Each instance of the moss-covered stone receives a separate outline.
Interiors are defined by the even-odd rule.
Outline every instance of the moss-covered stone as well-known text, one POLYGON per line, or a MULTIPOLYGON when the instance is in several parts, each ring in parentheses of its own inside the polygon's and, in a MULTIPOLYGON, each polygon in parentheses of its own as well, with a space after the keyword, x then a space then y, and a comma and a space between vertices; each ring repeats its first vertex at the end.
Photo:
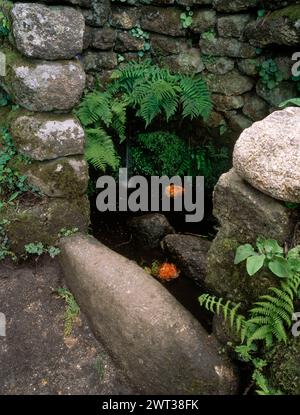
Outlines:
POLYGON ((276 346, 267 356, 268 361, 270 361, 270 380, 273 386, 282 391, 288 395, 300 395, 300 337, 296 337, 291 339, 287 345, 284 344, 276 346))
POLYGON ((6 210, 0 211, 0 223, 4 218, 9 221, 5 228, 6 233, 8 237, 11 251, 17 254, 22 254, 24 251, 24 246, 29 243, 41 242, 45 245, 53 245, 57 240, 59 231, 63 228, 72 228, 76 227, 83 232, 87 231, 89 224, 89 202, 86 196, 71 200, 52 198, 35 199, 28 202, 24 201, 15 206, 11 206, 6 210))

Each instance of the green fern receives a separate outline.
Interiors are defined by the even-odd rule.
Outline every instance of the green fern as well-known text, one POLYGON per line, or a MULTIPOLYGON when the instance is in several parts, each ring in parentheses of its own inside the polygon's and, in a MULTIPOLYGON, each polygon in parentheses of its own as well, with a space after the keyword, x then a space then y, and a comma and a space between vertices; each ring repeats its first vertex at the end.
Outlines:
POLYGON ((94 129, 91 128, 86 130, 86 143, 85 156, 88 162, 98 169, 104 172, 108 166, 115 170, 118 168, 119 163, 119 159, 117 154, 112 140, 102 128, 94 129))

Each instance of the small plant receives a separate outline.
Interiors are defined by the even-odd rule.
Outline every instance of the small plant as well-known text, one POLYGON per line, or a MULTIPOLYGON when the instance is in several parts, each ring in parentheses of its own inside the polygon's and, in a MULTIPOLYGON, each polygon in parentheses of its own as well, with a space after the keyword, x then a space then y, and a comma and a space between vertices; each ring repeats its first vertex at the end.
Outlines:
POLYGON ((271 90, 278 86, 279 84, 283 79, 283 75, 276 63, 273 59, 268 59, 258 66, 258 71, 262 82, 266 87, 267 89, 271 90))
POLYGON ((216 34, 214 30, 213 29, 209 29, 211 30, 206 31, 201 34, 201 38, 208 41, 214 41, 216 38, 216 34))
POLYGON ((193 22, 193 10, 192 12, 188 6, 186 9, 186 12, 181 13, 180 17, 181 23, 183 28, 185 29, 190 28, 193 22))
POLYGON ((59 231, 58 236, 59 238, 63 237, 67 237, 72 235, 78 232, 79 232, 79 228, 75 227, 70 229, 64 228, 63 228, 59 231))
POLYGON ((39 243, 30 243, 26 245, 24 247, 26 254, 37 256, 37 258, 44 254, 49 254, 52 259, 56 257, 60 253, 60 249, 56 247, 53 246, 45 247, 42 242, 37 242, 39 243))
POLYGON ((261 19, 262 18, 266 15, 266 11, 265 9, 261 9, 257 11, 257 20, 261 19))
POLYGON ((80 309, 72 293, 66 288, 60 287, 57 291, 58 295, 64 300, 66 305, 64 317, 64 335, 67 337, 71 335, 73 330, 74 324, 79 315, 80 311, 80 309))
POLYGON ((8 13, 13 6, 12 2, 10 1, 4 0, 0 0, 0 38, 6 37, 10 34, 11 26, 10 21, 8 17, 8 13))
POLYGON ((104 378, 105 370, 104 362, 102 356, 98 355, 96 359, 93 366, 97 373, 100 383, 102 382, 104 378))
POLYGON ((241 360, 252 363, 254 367, 253 378, 259 388, 257 394, 282 394, 270 387, 262 372, 267 363, 256 356, 260 351, 259 346, 266 350, 281 342, 288 343, 288 330, 292 325, 292 317, 294 313, 294 303, 299 296, 300 278, 300 246, 296 246, 285 254, 283 248, 274 240, 259 237, 256 246, 257 250, 249 244, 241 246, 236 250, 235 264, 247 261, 247 272, 251 276, 264 266, 268 268, 273 274, 280 278, 280 287, 271 287, 268 294, 260 296, 250 309, 246 316, 239 312, 241 304, 237 304, 206 294, 201 295, 199 299, 200 305, 205 306, 209 311, 223 316, 240 338, 241 344, 234 348, 241 360))
POLYGON ((290 99, 286 101, 285 101, 278 106, 280 107, 293 106, 300 106, 300 98, 292 98, 290 99))
POLYGON ((132 36, 142 40, 144 41, 144 45, 143 50, 142 50, 138 52, 138 56, 142 58, 147 51, 148 53, 151 48, 151 46, 149 40, 150 36, 149 33, 146 32, 141 29, 140 25, 137 25, 137 26, 131 29, 130 32, 132 36))

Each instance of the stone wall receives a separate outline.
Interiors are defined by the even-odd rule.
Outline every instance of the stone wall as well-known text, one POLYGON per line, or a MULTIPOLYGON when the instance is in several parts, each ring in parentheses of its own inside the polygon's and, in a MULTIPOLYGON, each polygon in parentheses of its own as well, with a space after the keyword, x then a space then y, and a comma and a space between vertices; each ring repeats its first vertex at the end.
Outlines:
MULTIPOLYGON (((10 130, 19 152, 32 158, 33 162, 23 169, 30 181, 53 203, 76 201, 72 206, 85 206, 66 221, 87 228, 88 205, 85 193, 88 179, 87 166, 83 158, 84 131, 70 111, 79 101, 85 87, 90 88, 98 81, 105 84, 113 70, 125 61, 148 58, 175 71, 190 73, 200 73, 206 80, 212 94, 214 110, 209 120, 198 128, 207 127, 214 137, 226 132, 232 142, 243 129, 275 110, 279 103, 298 94, 297 84, 292 78, 293 55, 300 40, 300 1, 220 0, 146 0, 142 1, 76 0, 47 0, 39 2, 13 2, 13 9, 8 13, 13 26, 7 41, 2 42, 1 52, 6 56, 6 76, 0 76, 0 84, 20 108, 10 120, 10 130), (259 65, 265 64, 267 75, 263 81, 259 72, 259 65)), ((39 215, 49 215, 42 210, 39 215)))

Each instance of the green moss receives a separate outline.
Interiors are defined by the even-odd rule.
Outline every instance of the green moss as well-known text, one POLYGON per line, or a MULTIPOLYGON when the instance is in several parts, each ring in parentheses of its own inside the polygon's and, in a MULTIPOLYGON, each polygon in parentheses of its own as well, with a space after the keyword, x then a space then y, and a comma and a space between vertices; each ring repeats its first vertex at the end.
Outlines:
POLYGON ((268 20, 271 20, 276 19, 280 17, 288 17, 290 20, 295 21, 299 20, 300 18, 300 5, 292 5, 285 8, 278 10, 274 11, 268 18, 268 20))

